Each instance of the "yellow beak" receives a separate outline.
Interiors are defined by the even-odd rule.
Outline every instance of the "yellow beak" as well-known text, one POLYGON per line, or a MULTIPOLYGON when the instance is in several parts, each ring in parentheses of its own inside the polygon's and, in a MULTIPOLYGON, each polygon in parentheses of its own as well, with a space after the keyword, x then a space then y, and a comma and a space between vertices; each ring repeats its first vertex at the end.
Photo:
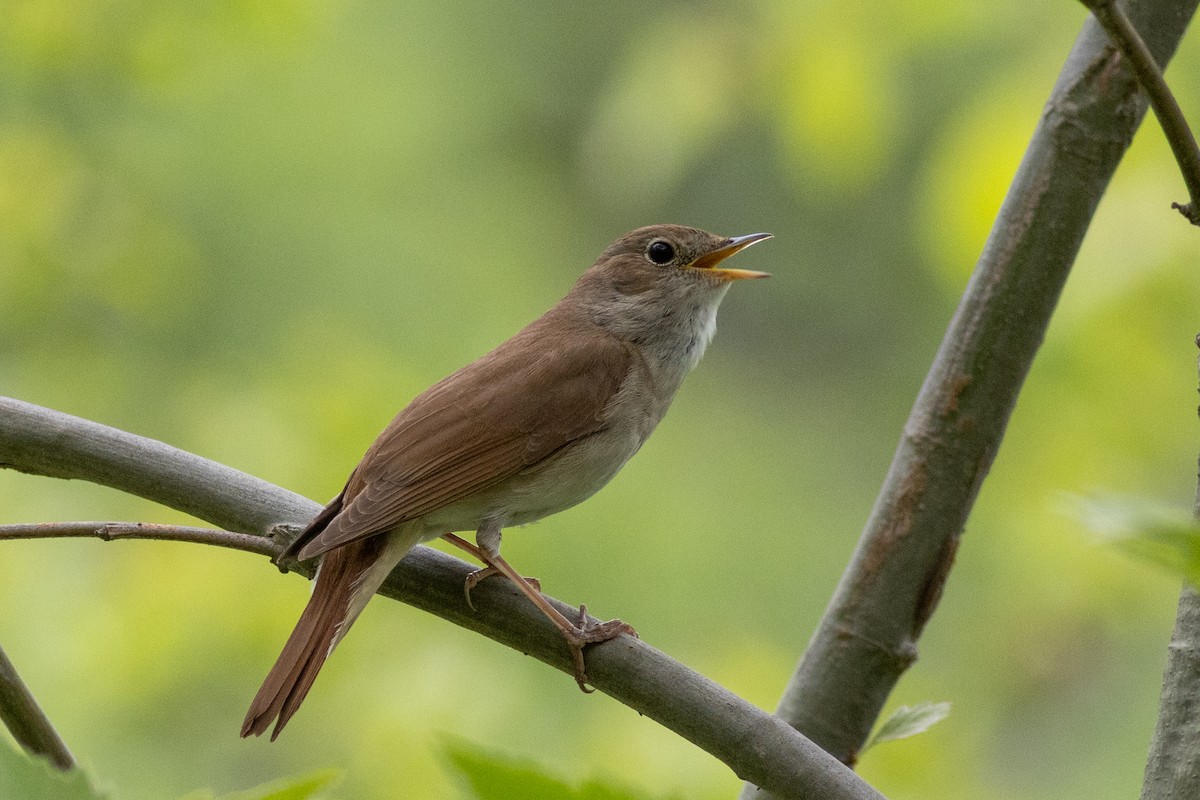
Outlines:
POLYGON ((768 233, 756 233, 729 238, 714 250, 699 257, 689 265, 690 268, 711 270, 715 276, 725 280, 733 280, 750 279, 770 277, 770 273, 738 269, 720 268, 716 266, 727 258, 756 243, 773 237, 768 233))

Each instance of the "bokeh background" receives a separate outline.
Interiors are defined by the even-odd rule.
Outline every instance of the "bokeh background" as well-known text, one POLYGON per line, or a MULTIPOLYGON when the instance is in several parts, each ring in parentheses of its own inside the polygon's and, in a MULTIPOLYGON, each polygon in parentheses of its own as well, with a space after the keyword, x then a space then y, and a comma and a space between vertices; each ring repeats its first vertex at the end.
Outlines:
MULTIPOLYGON (((505 537, 507 557, 558 597, 634 623, 645 639, 765 708, 772 709, 853 548, 914 397, 1084 12, 1077 2, 750 0, 733 3, 531 3, 251 1, 9 0, 0 4, 0 392, 170 442, 323 501, 334 494, 371 439, 416 392, 497 344, 554 302, 611 239, 643 223, 678 221, 730 234, 769 230, 778 238, 739 257, 776 277, 732 289, 716 340, 656 435, 608 488, 582 506, 505 537)), ((892 798, 1119 798, 1138 791, 1179 580, 1098 544, 1062 509, 1064 493, 1131 492, 1187 507, 1195 485, 1196 234, 1167 206, 1185 192, 1153 118, 1144 125, 1104 201, 970 523, 943 601, 892 703, 951 700, 953 715, 927 734, 869 752, 860 772, 892 798)), ((462 797, 441 751, 447 735, 532 762, 569 780, 610 779, 648 797, 733 798, 740 783, 721 763, 602 695, 583 697, 567 676, 401 604, 374 602, 323 673, 303 710, 276 744, 236 737, 242 714, 305 602, 307 585, 253 556, 192 545, 74 541, 5 543, 0 549, 0 639, 82 762, 122 799, 161 800, 207 786, 222 793, 326 766, 345 770, 339 798, 462 797)), ((178 513, 102 488, 0 472, 0 522, 90 519, 185 521, 178 513)), ((1191 36, 1168 73, 1185 109, 1200 109, 1200 50, 1191 36)))

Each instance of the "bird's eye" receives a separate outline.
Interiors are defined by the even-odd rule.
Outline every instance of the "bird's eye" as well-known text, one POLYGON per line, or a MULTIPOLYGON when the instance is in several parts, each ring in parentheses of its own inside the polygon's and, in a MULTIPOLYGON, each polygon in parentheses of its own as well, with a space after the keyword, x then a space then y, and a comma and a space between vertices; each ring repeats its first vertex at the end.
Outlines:
POLYGON ((675 256, 675 249, 669 242, 660 239, 651 242, 647 248, 646 253, 647 257, 654 263, 660 265, 664 265, 670 262, 675 256))

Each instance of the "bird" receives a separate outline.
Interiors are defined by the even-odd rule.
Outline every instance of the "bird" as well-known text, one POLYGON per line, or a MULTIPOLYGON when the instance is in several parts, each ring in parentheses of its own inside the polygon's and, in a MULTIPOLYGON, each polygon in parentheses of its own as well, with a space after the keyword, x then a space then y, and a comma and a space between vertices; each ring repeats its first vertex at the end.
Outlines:
POLYGON ((699 362, 715 331, 717 309, 733 281, 769 277, 768 273, 723 267, 725 259, 772 235, 763 232, 727 238, 692 227, 662 224, 633 229, 606 248, 558 303, 498 347, 439 382, 411 401, 372 443, 338 495, 322 509, 276 559, 320 560, 309 602, 247 712, 240 735, 262 735, 274 722, 273 742, 303 702, 324 663, 392 569, 417 544, 442 538, 476 556, 485 566, 468 576, 463 590, 470 605, 470 589, 489 575, 504 575, 560 629, 571 653, 577 685, 588 692, 583 647, 636 631, 621 620, 590 621, 583 606, 577 624, 543 598, 536 582, 520 575, 499 555, 502 529, 531 523, 580 503, 608 483, 643 444, 665 414, 686 374, 699 362), (475 531, 475 545, 455 534, 475 531))

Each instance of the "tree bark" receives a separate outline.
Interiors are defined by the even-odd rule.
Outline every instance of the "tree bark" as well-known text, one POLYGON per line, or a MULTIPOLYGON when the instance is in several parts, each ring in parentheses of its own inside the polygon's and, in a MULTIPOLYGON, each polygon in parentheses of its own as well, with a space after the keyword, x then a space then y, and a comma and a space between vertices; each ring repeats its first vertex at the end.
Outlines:
MULTIPOLYGON (((1089 17, 1067 60, 909 418, 883 486, 850 563, 778 707, 777 714, 846 764, 853 764, 896 681, 917 658, 917 640, 940 599, 967 517, 995 456, 1020 389, 1039 346, 1097 204, 1143 116, 1146 106, 1133 76, 1096 21, 1089 17)), ((1196 8, 1197 0, 1145 0, 1131 5, 1130 15, 1160 65, 1167 63, 1196 8)), ((766 797, 751 784, 741 792, 744 799, 766 797)))
POLYGON ((1169 648, 1160 701, 1159 717, 1150 748, 1140 800, 1189 800, 1200 797, 1200 592, 1190 586, 1185 586, 1180 596, 1176 622, 1169 648))
MULTIPOLYGON (((1160 699, 1159 715, 1151 744, 1142 787, 1141 800, 1181 800, 1200 797, 1200 594, 1195 587, 1185 584, 1180 594, 1175 625, 1169 646, 1160 699)), ((1200 520, 1200 481, 1199 479, 1193 510, 1195 519, 1200 520)))

